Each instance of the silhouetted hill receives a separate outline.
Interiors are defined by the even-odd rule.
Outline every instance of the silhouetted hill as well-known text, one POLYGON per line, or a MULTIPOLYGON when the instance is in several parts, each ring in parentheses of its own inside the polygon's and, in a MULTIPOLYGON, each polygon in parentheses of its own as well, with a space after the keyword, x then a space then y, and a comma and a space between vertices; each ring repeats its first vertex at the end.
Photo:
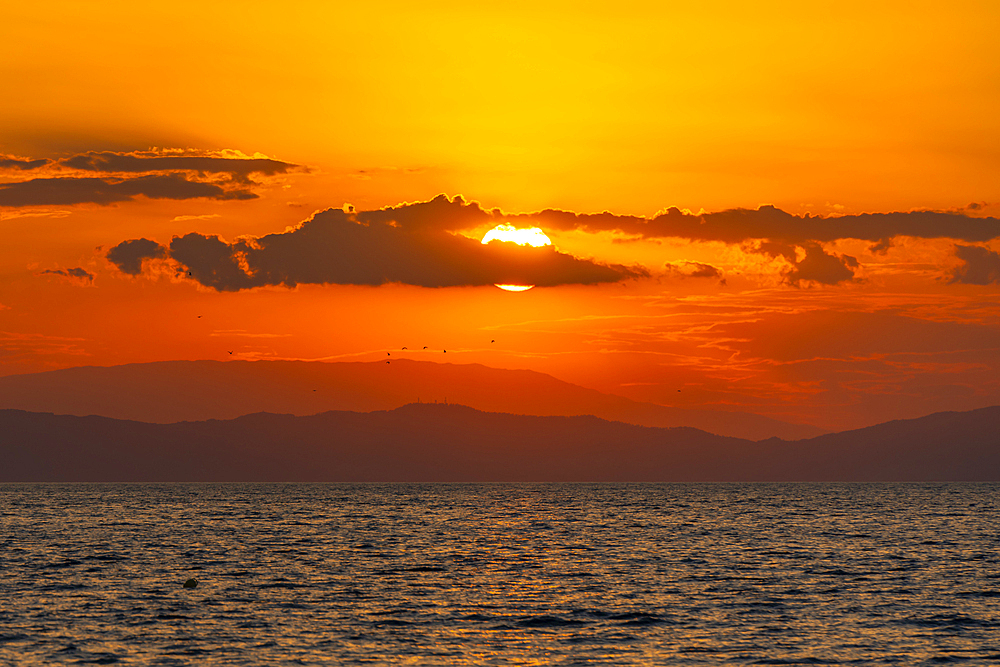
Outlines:
POLYGON ((640 425, 662 427, 687 426, 722 435, 757 440, 772 437, 794 439, 821 435, 824 431, 813 426, 786 423, 750 413, 683 409, 638 402, 567 383, 534 371, 496 369, 477 364, 444 364, 393 358, 392 363, 261 361, 174 361, 104 367, 79 367, 41 373, 0 377, 0 408, 78 415, 95 415, 157 423, 211 419, 229 419, 259 411, 305 415, 331 410, 371 411, 392 409, 419 400, 458 403, 486 411, 533 415, 588 415, 640 425))
POLYGON ((323 413, 304 417, 263 413, 247 415, 233 420, 153 424, 91 416, 83 417, 0 410, 0 481, 304 481, 327 482, 399 481, 424 482, 639 481, 1000 481, 1000 406, 961 413, 946 413, 794 442, 774 439, 758 442, 718 436, 689 428, 653 428, 606 421, 592 416, 543 417, 481 412, 461 405, 412 404, 391 411, 323 413))

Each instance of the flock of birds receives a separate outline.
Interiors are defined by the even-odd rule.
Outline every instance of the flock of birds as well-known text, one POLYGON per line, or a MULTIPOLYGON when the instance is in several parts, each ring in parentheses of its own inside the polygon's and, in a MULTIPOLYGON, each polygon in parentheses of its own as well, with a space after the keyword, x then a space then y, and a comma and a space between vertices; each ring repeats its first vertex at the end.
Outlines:
MULTIPOLYGON (((426 350, 429 349, 428 346, 423 346, 422 350, 426 350)), ((409 349, 405 346, 400 349, 403 350, 407 350, 409 349)), ((443 353, 447 353, 447 349, 443 349, 442 351, 443 353)), ((387 356, 391 356, 391 352, 386 352, 387 356)), ((390 360, 386 360, 386 364, 390 364, 391 362, 390 360)), ((490 341, 492 343, 490 344, 495 343, 495 339, 490 341)))
MULTIPOLYGON (((227 350, 229 355, 233 355, 235 351, 231 350, 227 350)), ((403 346, 400 350, 408 350, 407 346, 403 346)), ((426 346, 423 346, 422 350, 426 350, 430 347, 426 346)), ((392 360, 386 360, 385 364, 390 364, 392 360)), ((201 319, 203 315, 198 315, 197 318, 201 319)), ((495 339, 490 341, 491 344, 495 343, 495 339)), ((443 349, 442 352, 447 353, 447 349, 443 349)), ((387 356, 391 356, 391 353, 387 352, 387 356)), ((681 389, 677 389, 677 392, 681 392, 681 389)), ((318 390, 314 389, 311 391, 315 392, 318 390)))
MULTIPOLYGON (((227 350, 228 355, 234 355, 234 350, 227 350)), ((430 348, 427 346, 423 346, 424 351, 430 348)), ((197 319, 200 319, 204 316, 200 315, 197 315, 197 319)), ((409 349, 405 346, 400 349, 403 350, 407 350, 409 349)), ((447 349, 443 349, 443 353, 447 353, 447 349)), ((495 338, 489 342, 495 343, 495 338)), ((391 360, 386 360, 386 363, 389 364, 391 360)), ((387 356, 391 356, 391 353, 387 352, 387 356)), ((314 388, 313 391, 317 391, 314 388)))

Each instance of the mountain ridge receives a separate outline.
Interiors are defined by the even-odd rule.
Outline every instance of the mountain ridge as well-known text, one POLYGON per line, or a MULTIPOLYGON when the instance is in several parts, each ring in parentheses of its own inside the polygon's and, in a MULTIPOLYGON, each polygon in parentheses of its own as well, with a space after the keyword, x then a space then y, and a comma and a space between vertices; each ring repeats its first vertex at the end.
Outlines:
POLYGON ((233 417, 260 411, 308 415, 331 409, 368 411, 395 408, 420 398, 446 400, 485 410, 540 416, 588 414, 639 425, 664 427, 689 426, 721 435, 757 440, 774 436, 793 440, 826 432, 812 425, 787 423, 752 413, 679 408, 641 402, 575 385, 537 371, 498 369, 478 364, 440 363, 402 358, 390 362, 216 361, 170 361, 112 366, 83 366, 36 373, 0 377, 0 407, 78 415, 97 414, 117 418, 159 423, 233 417))
POLYGON ((612 422, 592 416, 534 416, 482 411, 455 404, 410 404, 391 410, 367 412, 331 411, 305 416, 254 413, 232 419, 156 424, 93 416, 83 417, 0 409, 0 455, 4 461, 0 481, 161 482, 687 482, 730 481, 759 482, 804 481, 1000 481, 1000 405, 966 412, 946 412, 792 442, 775 439, 755 441, 719 436, 688 427, 660 428, 612 422))

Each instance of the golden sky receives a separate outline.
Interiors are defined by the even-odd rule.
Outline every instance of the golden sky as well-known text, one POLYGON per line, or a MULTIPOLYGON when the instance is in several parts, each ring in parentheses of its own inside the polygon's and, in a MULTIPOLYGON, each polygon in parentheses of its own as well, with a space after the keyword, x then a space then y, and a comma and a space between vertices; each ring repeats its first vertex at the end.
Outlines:
POLYGON ((241 358, 372 359, 414 337, 449 347, 449 361, 538 370, 603 391, 670 405, 738 409, 835 428, 1000 403, 1000 122, 1000 59, 995 55, 1000 13, 995 2, 415 3, 51 3, 4 7, 0 42, 0 374, 164 359, 241 358), (536 249, 477 243, 487 229, 504 222, 543 229, 554 246, 536 249), (503 293, 491 284, 521 280, 539 285, 524 293, 503 293))

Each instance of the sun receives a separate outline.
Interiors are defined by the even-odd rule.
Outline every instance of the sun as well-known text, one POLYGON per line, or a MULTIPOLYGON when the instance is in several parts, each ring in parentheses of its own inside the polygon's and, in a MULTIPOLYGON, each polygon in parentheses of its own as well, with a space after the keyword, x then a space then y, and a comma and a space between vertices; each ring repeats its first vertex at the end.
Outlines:
POLYGON ((482 244, 487 244, 491 241, 496 240, 507 242, 512 242, 521 245, 529 245, 536 247, 551 245, 551 241, 544 233, 541 229, 537 227, 518 229, 511 225, 506 223, 501 223, 486 233, 482 240, 482 244))
MULTIPOLYGON (((487 244, 495 239, 504 242, 511 242, 521 245, 529 245, 536 247, 551 245, 551 241, 540 228, 536 227, 519 229, 507 223, 501 223, 486 233, 481 242, 487 244)), ((498 284, 494 285, 500 289, 513 292, 521 292, 531 289, 535 285, 498 284)))

